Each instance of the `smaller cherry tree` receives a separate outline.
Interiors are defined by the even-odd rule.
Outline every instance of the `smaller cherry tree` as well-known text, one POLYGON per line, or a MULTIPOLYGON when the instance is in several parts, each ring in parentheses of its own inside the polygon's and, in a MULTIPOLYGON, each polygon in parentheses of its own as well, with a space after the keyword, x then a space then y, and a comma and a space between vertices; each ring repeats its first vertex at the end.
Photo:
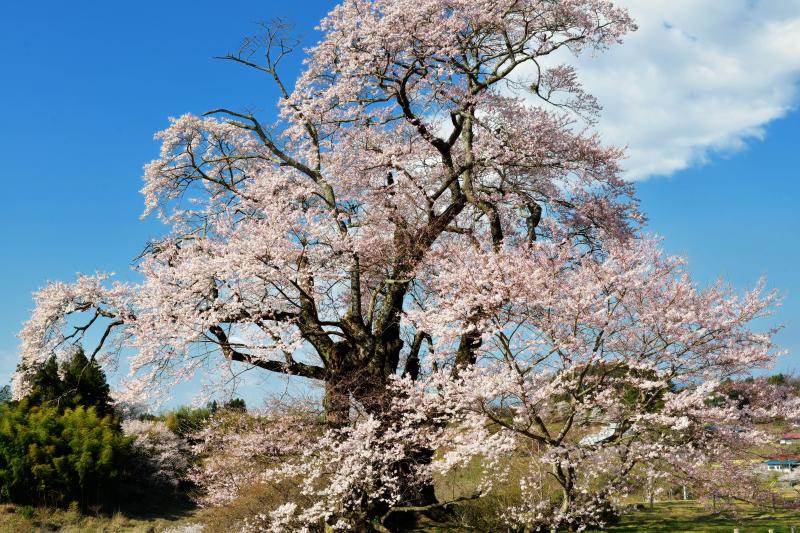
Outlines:
POLYGON ((122 429, 126 436, 132 437, 132 446, 129 467, 133 475, 141 482, 176 489, 182 482, 186 481, 190 466, 189 461, 191 453, 188 444, 168 428, 164 422, 156 420, 133 420, 124 420, 122 424, 122 429))
MULTIPOLYGON (((722 283, 701 290, 689 278, 680 259, 664 257, 653 241, 634 240, 608 246, 602 255, 563 243, 537 243, 529 250, 442 249, 434 267, 423 276, 430 298, 409 316, 433 336, 438 369, 413 386, 422 394, 432 395, 451 412, 470 412, 482 415, 492 427, 542 451, 535 463, 549 465, 546 477, 559 483, 560 496, 541 499, 543 476, 537 467, 519 484, 528 501, 507 513, 511 524, 547 527, 602 525, 615 516, 611 504, 630 489, 630 472, 638 465, 679 467, 729 459, 731 446, 740 451, 767 438, 753 423, 764 419, 798 416, 798 399, 761 386, 746 405, 729 397, 719 398, 730 378, 747 375, 754 369, 770 365, 777 355, 771 344, 772 331, 757 334, 750 329, 750 322, 767 314, 777 298, 772 293, 762 298, 760 287, 739 298, 722 283), (474 364, 455 373, 444 368, 449 356, 456 359, 458 338, 466 332, 480 337, 480 355, 474 364), (776 392, 784 401, 773 402, 776 392)), ((703 469, 693 468, 693 474, 702 479, 703 469)), ((475 431, 485 431, 484 424, 473 424, 475 431)))
POLYGON ((320 420, 308 406, 303 410, 295 407, 291 411, 283 407, 273 409, 267 414, 237 410, 222 410, 215 414, 204 427, 189 437, 193 440, 192 452, 196 459, 196 464, 189 473, 190 480, 201 490, 198 500, 201 505, 211 507, 227 504, 237 498, 243 491, 265 482, 264 472, 278 463, 301 455, 306 448, 314 443, 321 433, 320 420))

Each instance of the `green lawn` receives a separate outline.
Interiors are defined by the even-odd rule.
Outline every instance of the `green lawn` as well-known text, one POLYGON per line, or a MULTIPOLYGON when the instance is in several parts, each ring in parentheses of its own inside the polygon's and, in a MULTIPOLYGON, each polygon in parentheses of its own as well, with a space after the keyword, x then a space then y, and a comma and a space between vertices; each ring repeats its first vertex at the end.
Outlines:
POLYGON ((771 528, 776 533, 791 533, 791 526, 796 526, 798 533, 800 533, 800 511, 787 511, 783 510, 771 511, 740 507, 734 512, 713 513, 692 502, 671 502, 656 504, 652 510, 635 511, 625 515, 620 525, 605 530, 616 533, 629 532, 645 533, 652 532, 718 533, 732 533, 734 528, 738 528, 741 533, 766 533, 771 528))
MULTIPOLYGON (((735 513, 730 511, 715 513, 705 509, 695 502, 680 502, 658 503, 653 508, 630 512, 624 515, 619 525, 603 530, 612 533, 731 533, 738 528, 741 533, 767 533, 771 529, 776 533, 791 533, 791 526, 796 526, 796 533, 800 533, 800 511, 776 510, 778 511, 757 510, 750 507, 740 506, 735 513)), ((414 531, 418 533, 452 533, 468 531, 479 531, 479 529, 460 527, 456 525, 427 524, 414 531)))
POLYGON ((111 516, 103 515, 82 515, 72 511, 41 507, 37 508, 16 506, 9 504, 0 504, 0 533, 35 533, 50 532, 71 533, 159 533, 169 528, 199 521, 193 519, 193 513, 182 509, 175 513, 168 509, 155 510, 152 516, 144 516, 140 514, 133 516, 117 513, 111 516))

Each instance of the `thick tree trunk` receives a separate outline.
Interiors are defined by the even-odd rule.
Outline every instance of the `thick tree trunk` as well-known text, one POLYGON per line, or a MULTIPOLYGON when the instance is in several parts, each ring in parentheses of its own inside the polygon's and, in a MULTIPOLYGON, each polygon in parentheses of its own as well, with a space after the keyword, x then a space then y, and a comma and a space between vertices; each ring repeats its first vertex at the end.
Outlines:
MULTIPOLYGON (((325 383, 325 395, 323 403, 327 423, 331 428, 345 427, 350 421, 351 408, 354 401, 359 411, 368 413, 379 420, 387 428, 398 420, 394 417, 401 416, 391 408, 392 392, 387 388, 388 376, 397 371, 397 364, 394 358, 383 353, 372 354, 375 359, 366 364, 358 364, 358 350, 352 350, 340 355, 336 373, 329 373, 325 383), (386 358, 391 360, 386 365, 386 358)), ((437 502, 434 485, 430 482, 420 483, 416 473, 417 469, 431 463, 435 450, 425 449, 409 449, 406 456, 396 463, 396 474, 401 480, 406 479, 403 496, 397 505, 403 507, 431 505, 437 502)), ((387 505, 375 504, 368 510, 363 523, 351 525, 355 531, 372 531, 371 521, 388 516, 384 524, 391 531, 400 531, 413 527, 418 517, 413 513, 389 513, 390 509, 387 505)))
POLYGON ((332 428, 337 428, 345 426, 349 420, 350 403, 349 392, 341 383, 339 379, 330 379, 325 382, 325 394, 323 400, 323 405, 325 412, 325 416, 326 424, 332 428))

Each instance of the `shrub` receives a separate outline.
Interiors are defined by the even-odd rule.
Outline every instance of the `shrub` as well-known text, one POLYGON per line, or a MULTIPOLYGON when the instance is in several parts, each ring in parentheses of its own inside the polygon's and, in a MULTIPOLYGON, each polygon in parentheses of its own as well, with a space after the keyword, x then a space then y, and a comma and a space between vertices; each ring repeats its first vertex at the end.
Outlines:
POLYGON ((130 440, 124 436, 111 415, 100 416, 94 407, 67 408, 61 414, 55 407, 31 406, 24 400, 13 406, 9 404, 0 406, 0 497, 19 503, 60 504, 77 500, 83 508, 90 504, 108 501, 113 482, 121 473, 121 468, 128 453, 130 440))
POLYGON ((211 409, 207 408, 193 408, 182 406, 177 409, 167 413, 164 417, 164 421, 166 425, 172 432, 181 437, 186 437, 201 430, 210 418, 212 414, 211 409))
POLYGON ((210 410, 212 414, 216 414, 218 410, 239 411, 247 411, 245 400, 240 398, 234 398, 224 402, 221 407, 216 400, 210 402, 207 406, 210 410))
MULTIPOLYGON (((215 400, 210 402, 203 408, 193 408, 185 406, 181 406, 174 410, 167 412, 163 417, 164 421, 169 429, 181 437, 189 437, 201 431, 213 416, 223 415, 227 412, 232 412, 247 413, 246 404, 244 400, 239 398, 234 398, 225 402, 221 405, 215 400)), ((149 415, 140 415, 138 419, 145 419, 149 415)))
POLYGON ((19 507, 16 511, 17 514, 28 520, 32 519, 35 515, 35 509, 30 506, 22 506, 24 507, 19 507))

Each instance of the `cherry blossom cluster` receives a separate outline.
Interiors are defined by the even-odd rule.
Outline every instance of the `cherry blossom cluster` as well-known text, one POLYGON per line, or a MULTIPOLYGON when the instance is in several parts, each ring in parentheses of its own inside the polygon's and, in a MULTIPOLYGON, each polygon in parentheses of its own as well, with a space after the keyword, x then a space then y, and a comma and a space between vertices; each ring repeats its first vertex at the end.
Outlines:
MULTIPOLYGON (((28 393, 29 379, 38 367, 54 355, 58 361, 66 361, 74 353, 76 343, 82 341, 89 327, 96 323, 105 325, 104 340, 111 334, 113 326, 121 324, 122 317, 131 317, 128 285, 118 283, 107 286, 108 274, 97 274, 92 276, 80 275, 74 284, 54 282, 34 294, 35 308, 19 335, 21 340, 18 370, 13 379, 13 389, 16 400, 24 397, 28 393), (70 320, 71 315, 83 315, 87 322, 75 326, 70 320)), ((91 354, 92 359, 97 355, 96 351, 91 354)))
POLYGON ((190 467, 191 450, 186 442, 167 428, 166 424, 157 420, 125 420, 122 424, 122 429, 126 436, 133 437, 131 461, 130 465, 138 477, 146 483, 163 485, 175 488, 182 482, 186 480, 190 467))
POLYGON ((311 416, 283 413, 279 416, 272 415, 266 416, 233 411, 226 411, 215 416, 197 433, 191 437, 195 443, 192 447, 192 453, 198 462, 189 473, 189 477, 202 491, 199 502, 205 506, 218 506, 232 501, 244 490, 264 481, 263 472, 278 461, 298 456, 319 433, 317 422, 311 416))
POLYGON ((248 521, 246 529, 252 531, 300 531, 326 522, 333 530, 348 530, 352 524, 374 516, 381 524, 394 513, 402 511, 416 490, 415 484, 422 486, 430 483, 435 474, 444 474, 477 458, 482 462, 483 478, 475 490, 474 498, 490 493, 494 481, 503 478, 505 469, 503 458, 515 450, 517 441, 514 435, 478 429, 483 422, 480 416, 464 411, 456 413, 432 396, 415 394, 412 398, 413 384, 407 380, 397 380, 392 387, 398 396, 381 418, 369 415, 359 419, 351 426, 332 430, 308 440, 314 444, 304 446, 300 453, 262 472, 262 482, 277 483, 287 479, 297 483, 302 502, 290 501, 270 512, 254 517, 248 521), (440 456, 430 457, 431 450, 442 450, 440 456))

